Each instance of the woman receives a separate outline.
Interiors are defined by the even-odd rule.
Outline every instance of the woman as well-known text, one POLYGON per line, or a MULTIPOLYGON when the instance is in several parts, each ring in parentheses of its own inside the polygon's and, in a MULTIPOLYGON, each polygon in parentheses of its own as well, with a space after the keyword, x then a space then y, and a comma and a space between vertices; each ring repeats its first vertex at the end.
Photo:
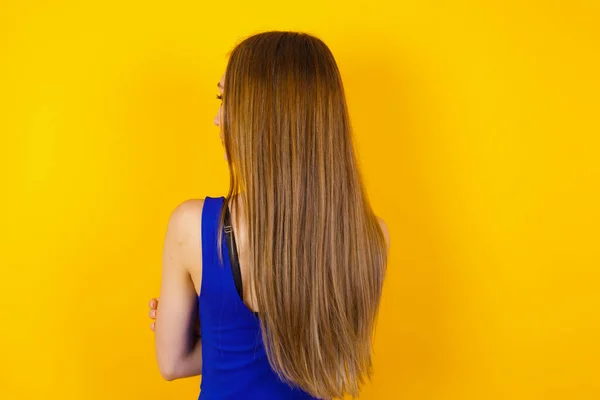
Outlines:
POLYGON ((358 395, 360 385, 372 374, 371 341, 382 290, 390 238, 384 222, 373 213, 364 189, 353 147, 348 113, 340 74, 331 52, 323 42, 307 34, 288 32, 267 32, 247 38, 232 51, 224 77, 218 84, 221 105, 214 122, 218 126, 230 172, 230 188, 227 196, 186 201, 175 209, 169 220, 164 249, 160 303, 156 298, 150 303, 159 369, 167 381, 202 374, 200 399, 308 399, 341 397, 345 394, 358 395))

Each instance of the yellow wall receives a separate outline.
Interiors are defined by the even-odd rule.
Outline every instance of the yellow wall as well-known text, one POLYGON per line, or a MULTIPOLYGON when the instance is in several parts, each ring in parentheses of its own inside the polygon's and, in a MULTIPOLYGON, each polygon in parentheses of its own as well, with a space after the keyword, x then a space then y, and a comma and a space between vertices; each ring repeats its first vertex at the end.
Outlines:
POLYGON ((387 220, 392 236, 392 252, 375 347, 375 376, 361 399, 600 399, 600 302, 598 293, 600 257, 599 75, 600 63, 599 7, 595 1, 431 1, 381 2, 273 1, 181 2, 110 1, 91 3, 58 1, 4 2, 0 6, 1 257, 0 302, 0 399, 193 399, 200 379, 166 383, 158 375, 147 313, 147 299, 158 294, 161 246, 168 215, 175 205, 187 198, 223 194, 229 182, 217 130, 211 123, 218 106, 215 86, 226 63, 225 53, 242 37, 265 29, 300 29, 319 35, 331 46, 342 70, 368 190, 377 213, 387 220))

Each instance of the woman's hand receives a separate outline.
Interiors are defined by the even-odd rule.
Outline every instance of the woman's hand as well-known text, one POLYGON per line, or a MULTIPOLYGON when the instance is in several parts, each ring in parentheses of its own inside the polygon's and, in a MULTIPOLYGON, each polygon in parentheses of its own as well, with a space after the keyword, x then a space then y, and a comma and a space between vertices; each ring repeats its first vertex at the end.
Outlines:
POLYGON ((155 330, 156 316, 158 305, 159 298, 152 298, 149 304, 150 309, 149 314, 149 316, 152 320, 152 324, 151 322, 150 328, 153 332, 155 330))
MULTIPOLYGON (((156 317, 158 305, 159 298, 154 298, 150 300, 149 305, 150 309, 149 312, 149 316, 152 320, 150 327, 151 331, 155 331, 156 317)), ((199 319, 196 319, 195 327, 194 332, 197 337, 201 337, 200 330, 200 323, 199 319)))

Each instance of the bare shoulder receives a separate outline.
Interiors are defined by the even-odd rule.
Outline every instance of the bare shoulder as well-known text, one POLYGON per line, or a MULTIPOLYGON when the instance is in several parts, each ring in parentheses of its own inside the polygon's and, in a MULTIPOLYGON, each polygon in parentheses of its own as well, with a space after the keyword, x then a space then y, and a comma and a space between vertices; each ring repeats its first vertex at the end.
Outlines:
POLYGON ((388 250, 390 246, 390 236, 389 231, 387 225, 383 219, 381 217, 377 216, 378 221, 382 230, 386 243, 388 250))
POLYGON ((200 230, 202 212, 204 203, 204 199, 192 199, 184 201, 180 204, 172 211, 168 222, 167 233, 168 241, 184 265, 189 268, 197 267, 198 260, 201 260, 201 228, 200 230))
POLYGON ((172 222, 180 224, 185 224, 189 219, 189 217, 201 216, 202 211, 204 203, 204 199, 192 199, 184 201, 180 204, 172 211, 171 216, 169 222, 172 222))

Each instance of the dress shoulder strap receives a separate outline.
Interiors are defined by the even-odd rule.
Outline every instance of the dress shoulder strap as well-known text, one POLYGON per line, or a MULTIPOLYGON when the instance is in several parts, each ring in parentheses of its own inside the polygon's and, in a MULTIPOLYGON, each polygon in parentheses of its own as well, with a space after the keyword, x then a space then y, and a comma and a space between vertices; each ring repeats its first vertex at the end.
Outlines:
POLYGON ((203 271, 204 267, 212 264, 218 261, 218 235, 217 235, 219 219, 224 199, 223 197, 216 198, 214 197, 205 197, 202 212, 201 231, 203 271))

